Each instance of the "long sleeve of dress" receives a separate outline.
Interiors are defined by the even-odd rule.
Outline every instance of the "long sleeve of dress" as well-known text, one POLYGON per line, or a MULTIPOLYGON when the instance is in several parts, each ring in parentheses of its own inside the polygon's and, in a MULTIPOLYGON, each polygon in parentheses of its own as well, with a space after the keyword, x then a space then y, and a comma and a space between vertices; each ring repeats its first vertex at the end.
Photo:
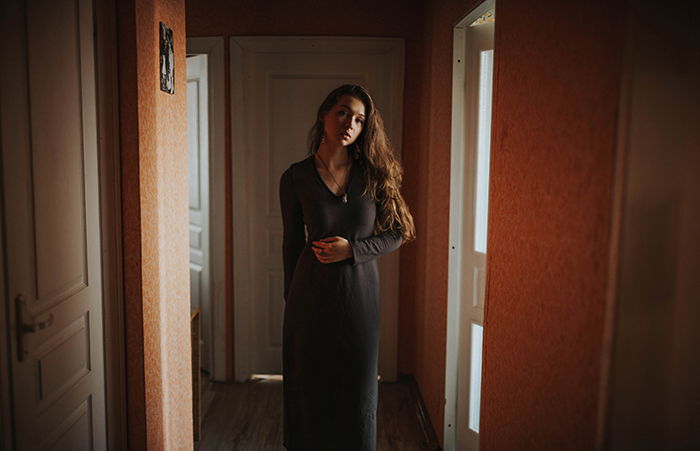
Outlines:
POLYGON ((355 240, 350 240, 353 257, 353 265, 363 263, 377 257, 391 252, 399 248, 403 241, 401 232, 397 231, 389 230, 365 239, 355 240))
POLYGON ((283 241, 282 245, 283 251, 284 283, 284 299, 286 301, 297 261, 305 245, 305 239, 304 226, 301 205, 297 197, 294 187, 294 183, 292 175, 292 169, 291 167, 282 174, 280 181, 280 190, 279 194, 283 224, 283 241))

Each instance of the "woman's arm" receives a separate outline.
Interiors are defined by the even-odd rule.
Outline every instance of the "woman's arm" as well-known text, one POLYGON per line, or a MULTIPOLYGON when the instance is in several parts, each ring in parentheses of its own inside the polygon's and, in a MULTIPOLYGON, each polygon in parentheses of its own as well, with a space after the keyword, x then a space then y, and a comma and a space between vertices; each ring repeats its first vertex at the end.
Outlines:
POLYGON ((282 174, 280 181, 279 193, 283 225, 283 241, 282 245, 283 251, 284 283, 284 299, 286 301, 291 282, 298 259, 305 245, 305 239, 304 226, 301 205, 296 195, 292 175, 292 169, 291 167, 282 174))
POLYGON ((350 240, 352 255, 352 264, 354 265, 372 260, 377 257, 391 252, 399 248, 403 241, 402 235, 400 231, 389 230, 365 239, 355 240, 350 240))
POLYGON ((365 262, 377 257, 396 250, 403 242, 402 235, 399 231, 386 231, 377 235, 365 239, 357 240, 348 240, 342 237, 338 236, 327 237, 317 241, 312 241, 312 250, 318 260, 322 263, 332 263, 349 259, 353 265, 365 262))

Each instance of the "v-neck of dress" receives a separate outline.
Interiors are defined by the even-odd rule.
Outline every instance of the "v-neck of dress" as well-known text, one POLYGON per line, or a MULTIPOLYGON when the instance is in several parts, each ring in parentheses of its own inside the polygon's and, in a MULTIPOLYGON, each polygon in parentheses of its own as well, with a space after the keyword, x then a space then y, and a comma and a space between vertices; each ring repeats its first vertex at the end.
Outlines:
POLYGON ((356 163, 354 161, 351 166, 349 177, 344 190, 342 194, 336 195, 328 186, 322 178, 315 163, 315 154, 309 157, 310 162, 313 171, 316 177, 319 182, 327 192, 336 198, 341 198, 345 194, 349 193, 350 189, 354 176, 356 163))

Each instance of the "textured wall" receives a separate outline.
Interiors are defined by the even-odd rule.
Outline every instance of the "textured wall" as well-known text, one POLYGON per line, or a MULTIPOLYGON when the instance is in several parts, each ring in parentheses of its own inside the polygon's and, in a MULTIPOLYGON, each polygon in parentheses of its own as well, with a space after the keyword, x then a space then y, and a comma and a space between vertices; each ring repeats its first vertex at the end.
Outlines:
POLYGON ((180 0, 138 0, 134 2, 119 2, 120 72, 120 134, 122 155, 124 246, 126 309, 129 449, 192 449, 192 438, 189 276, 187 162, 187 142, 184 2, 180 0), (161 21, 174 30, 175 95, 165 93, 159 90, 159 25, 161 21))
POLYGON ((371 0, 357 0, 351 4, 337 0, 330 0, 322 3, 315 0, 300 0, 293 2, 282 0, 269 0, 265 2, 254 0, 201 0, 187 2, 187 36, 275 35, 374 36, 389 36, 416 39, 422 11, 422 1, 412 0, 400 3, 400 8, 390 2, 379 2, 371 0))
POLYGON ((624 15, 617 2, 535 2, 522 0, 505 2, 497 7, 494 117, 491 171, 488 277, 485 331, 481 429, 482 450, 523 449, 593 449, 596 437, 608 266, 617 111, 620 87, 624 15))
POLYGON ((700 448, 700 355, 697 351, 700 335, 698 320, 700 316, 700 236, 697 232, 700 220, 700 130, 697 126, 700 115, 700 36, 696 28, 700 16, 700 5, 683 4, 684 15, 671 23, 656 20, 658 13, 657 4, 636 2, 632 7, 628 26, 630 43, 624 89, 628 99, 622 106, 624 119, 620 124, 626 151, 622 156, 625 172, 620 190, 622 200, 615 312, 605 449, 615 450, 634 449, 687 450, 700 448))
POLYGON ((118 2, 118 8, 119 128, 121 183, 123 261, 128 263, 123 266, 125 312, 126 384, 128 443, 128 449, 141 450, 146 449, 146 416, 145 401, 143 311, 142 307, 141 219, 139 166, 139 142, 136 49, 135 3, 131 2, 118 2))

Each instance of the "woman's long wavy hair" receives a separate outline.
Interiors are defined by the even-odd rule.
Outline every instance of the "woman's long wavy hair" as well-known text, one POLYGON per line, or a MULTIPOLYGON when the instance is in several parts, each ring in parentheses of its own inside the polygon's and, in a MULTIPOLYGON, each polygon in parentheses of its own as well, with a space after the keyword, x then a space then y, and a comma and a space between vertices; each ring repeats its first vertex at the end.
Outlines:
POLYGON ((363 194, 378 202, 379 206, 375 228, 376 234, 388 230, 400 231, 405 242, 415 239, 415 228, 412 216, 400 192, 403 173, 402 167, 394 155, 390 142, 386 134, 381 116, 367 90, 361 86, 348 84, 338 87, 329 94, 319 107, 316 122, 310 130, 308 143, 310 156, 315 154, 320 146, 324 130, 323 118, 339 101, 341 97, 346 95, 354 97, 362 101, 365 107, 365 122, 359 137, 348 149, 355 163, 359 163, 366 168, 366 187, 363 194))

